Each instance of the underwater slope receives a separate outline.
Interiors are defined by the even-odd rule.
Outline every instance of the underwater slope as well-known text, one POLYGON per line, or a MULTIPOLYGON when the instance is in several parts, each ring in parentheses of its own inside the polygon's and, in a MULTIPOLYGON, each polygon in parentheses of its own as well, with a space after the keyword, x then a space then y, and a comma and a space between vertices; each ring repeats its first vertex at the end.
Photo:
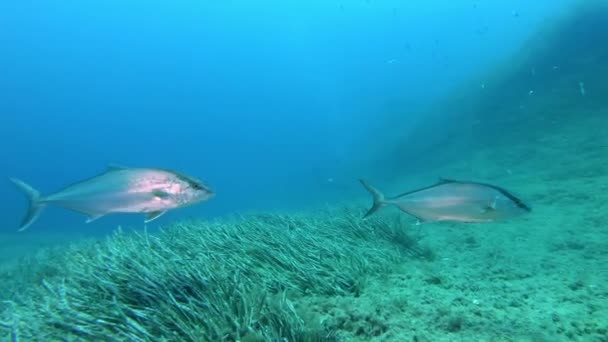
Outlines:
POLYGON ((552 22, 547 23, 545 27, 531 36, 516 55, 505 57, 505 64, 472 76, 442 102, 425 113, 426 121, 399 143, 388 146, 378 154, 382 164, 392 166, 383 168, 391 172, 387 176, 394 178, 409 174, 420 173, 451 162, 458 162, 472 157, 480 148, 528 142, 534 144, 546 132, 569 124, 571 120, 583 120, 588 116, 599 115, 606 106, 608 101, 605 96, 608 92, 608 46, 605 42, 608 36, 608 4, 604 1, 586 1, 571 10, 568 15, 552 22))

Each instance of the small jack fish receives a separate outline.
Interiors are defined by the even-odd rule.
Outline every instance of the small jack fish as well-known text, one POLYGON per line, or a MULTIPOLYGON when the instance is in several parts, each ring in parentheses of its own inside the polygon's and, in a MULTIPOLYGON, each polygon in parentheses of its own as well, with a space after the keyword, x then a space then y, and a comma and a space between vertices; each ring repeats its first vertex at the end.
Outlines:
POLYGON ((438 183, 427 187, 407 192, 392 198, 387 198, 379 191, 363 180, 360 180, 362 184, 373 197, 373 205, 365 215, 367 217, 383 207, 389 205, 394 205, 402 211, 415 217, 421 222, 436 222, 440 221, 461 222, 490 222, 508 218, 531 211, 530 207, 521 200, 506 190, 491 184, 441 179, 438 183))
POLYGON ((210 199, 215 193, 198 179, 175 172, 161 169, 137 168, 131 168, 119 166, 110 166, 104 173, 71 185, 58 192, 43 197, 38 191, 19 179, 11 178, 12 182, 26 194, 30 202, 28 210, 20 225, 19 231, 23 231, 35 222, 43 208, 48 205, 54 205, 82 213, 88 216, 87 223, 91 222, 107 214, 114 213, 143 213, 147 214, 145 222, 149 222, 159 217, 169 210, 187 206, 210 199))

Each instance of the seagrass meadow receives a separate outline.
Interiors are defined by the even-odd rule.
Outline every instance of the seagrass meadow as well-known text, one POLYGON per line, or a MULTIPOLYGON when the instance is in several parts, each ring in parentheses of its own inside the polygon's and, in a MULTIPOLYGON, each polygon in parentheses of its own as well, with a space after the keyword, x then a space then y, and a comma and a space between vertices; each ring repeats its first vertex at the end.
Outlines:
POLYGON ((385 323, 367 314, 350 323, 314 303, 325 298, 360 298, 368 282, 411 260, 426 262, 434 259, 432 251, 421 246, 403 230, 398 217, 361 221, 357 210, 346 209, 321 213, 314 216, 269 214, 237 218, 223 222, 184 222, 168 227, 159 234, 117 232, 105 241, 83 242, 61 251, 47 250, 2 270, 4 305, 2 326, 10 340, 123 340, 134 341, 165 340, 188 341, 216 340, 249 341, 286 339, 292 341, 333 340, 338 338, 338 327, 348 324, 353 336, 379 336, 386 332, 385 323), (33 284, 32 288, 24 289, 23 283, 33 284))

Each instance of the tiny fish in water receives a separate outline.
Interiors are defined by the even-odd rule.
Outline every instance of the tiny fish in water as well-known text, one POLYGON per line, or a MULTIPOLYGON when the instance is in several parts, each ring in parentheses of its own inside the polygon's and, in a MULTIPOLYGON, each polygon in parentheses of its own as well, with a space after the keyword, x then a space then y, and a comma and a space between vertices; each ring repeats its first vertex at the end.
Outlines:
POLYGON ((48 205, 54 205, 82 213, 88 216, 87 223, 111 213, 147 213, 145 222, 149 222, 159 217, 169 210, 187 206, 209 199, 214 196, 214 192, 199 180, 170 170, 147 168, 132 168, 117 166, 111 166, 104 173, 76 183, 48 196, 42 196, 38 191, 19 179, 11 178, 10 180, 27 195, 30 202, 28 210, 20 225, 19 231, 23 231, 33 224, 40 214, 41 210, 48 205))
POLYGON ((392 198, 387 198, 379 191, 363 180, 360 180, 362 184, 373 196, 373 206, 363 217, 371 215, 381 208, 388 205, 394 205, 402 211, 415 217, 421 222, 436 222, 440 221, 461 222, 491 222, 516 216, 531 211, 530 207, 521 200, 506 190, 497 186, 483 183, 442 179, 437 183, 427 187, 407 192, 392 198))

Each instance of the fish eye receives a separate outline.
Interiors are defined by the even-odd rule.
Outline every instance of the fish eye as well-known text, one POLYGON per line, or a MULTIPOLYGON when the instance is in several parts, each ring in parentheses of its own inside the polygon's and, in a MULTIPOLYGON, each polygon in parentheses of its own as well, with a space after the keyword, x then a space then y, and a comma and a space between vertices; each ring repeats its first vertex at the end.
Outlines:
POLYGON ((198 191, 206 193, 211 194, 214 192, 203 183, 199 182, 190 182, 189 184, 192 190, 198 191))

